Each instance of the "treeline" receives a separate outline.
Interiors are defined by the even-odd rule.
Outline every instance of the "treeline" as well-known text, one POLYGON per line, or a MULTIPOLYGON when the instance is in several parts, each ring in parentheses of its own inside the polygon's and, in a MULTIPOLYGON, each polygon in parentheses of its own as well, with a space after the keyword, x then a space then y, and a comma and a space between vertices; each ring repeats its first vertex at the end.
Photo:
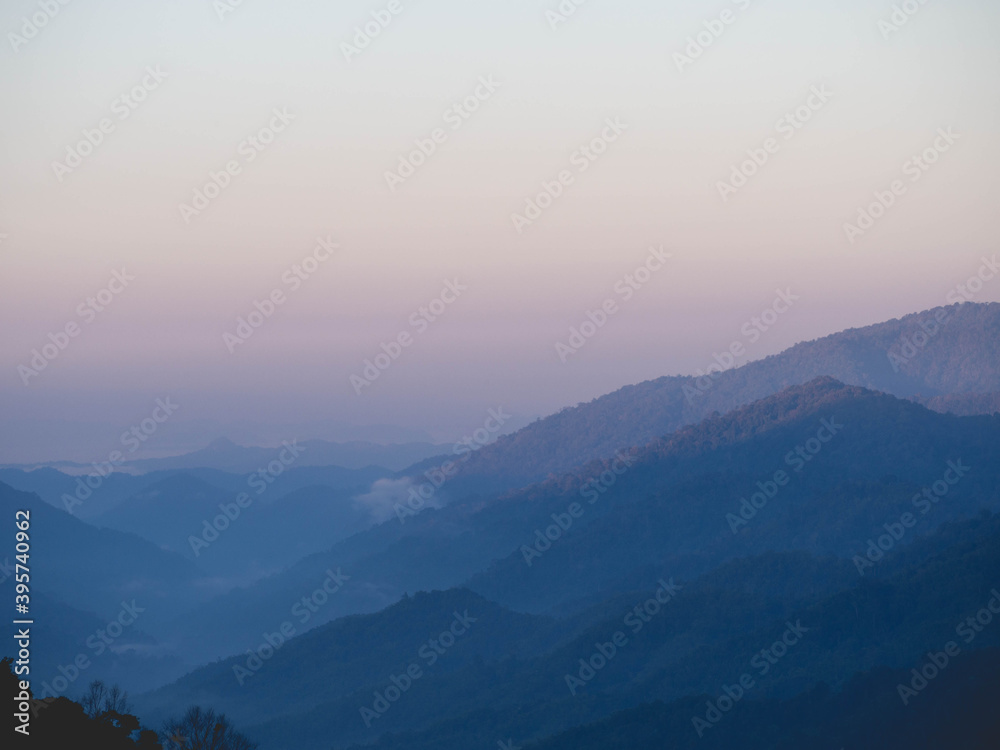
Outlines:
POLYGON ((108 687, 101 681, 92 682, 80 703, 64 697, 36 701, 14 673, 12 658, 4 658, 0 663, 0 679, 3 683, 3 694, 10 696, 7 705, 15 705, 13 724, 9 730, 13 740, 4 747, 37 748, 41 750, 76 747, 110 750, 255 750, 258 746, 236 730, 224 716, 192 706, 180 719, 167 721, 158 732, 142 726, 140 720, 132 714, 126 693, 115 686, 108 687))
POLYGON ((439 718, 419 730, 387 733, 370 747, 374 750, 461 750, 472 747, 492 747, 511 738, 525 750, 652 748, 883 749, 1000 747, 995 706, 1000 698, 1000 623, 994 590, 1000 580, 1000 516, 986 514, 944 528, 887 559, 876 580, 861 578, 849 560, 815 559, 801 553, 770 554, 731 562, 706 577, 685 585, 676 602, 649 623, 573 698, 559 680, 621 624, 608 621, 585 629, 571 643, 539 658, 486 665, 439 678, 419 696, 421 714, 439 718), (808 628, 804 638, 763 677, 750 658, 779 638, 788 621, 808 628), (729 707, 724 686, 734 689, 744 672, 751 673, 757 684, 729 707), (931 652, 939 664, 949 641, 962 652, 941 668, 927 666, 931 652), (965 627, 970 615, 979 618, 975 629, 965 627), (926 670, 931 679, 914 677, 914 669, 926 670))
POLYGON ((692 718, 708 715, 709 696, 686 698, 669 704, 655 703, 617 714, 599 723, 577 728, 545 741, 524 746, 524 750, 658 750, 663 748, 713 750, 842 750, 937 750, 957 747, 966 750, 994 750, 1000 746, 1000 714, 996 709, 1000 693, 1000 650, 988 649, 958 656, 929 681, 918 695, 904 703, 898 685, 910 686, 915 676, 908 670, 878 669, 855 677, 842 691, 833 692, 823 684, 789 701, 745 701, 736 704, 730 711, 711 715, 717 721, 699 734, 692 718))

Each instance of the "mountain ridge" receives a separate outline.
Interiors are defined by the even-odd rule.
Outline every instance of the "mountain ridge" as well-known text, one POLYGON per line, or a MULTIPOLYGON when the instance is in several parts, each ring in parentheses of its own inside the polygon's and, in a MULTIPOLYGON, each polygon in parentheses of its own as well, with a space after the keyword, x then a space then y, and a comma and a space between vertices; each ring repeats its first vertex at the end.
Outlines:
POLYGON ((479 450, 460 469, 456 485, 463 479, 488 479, 494 477, 516 477, 515 482, 533 481, 562 472, 588 459, 609 457, 618 449, 641 445, 718 412, 724 413, 821 376, 906 398, 923 400, 947 410, 949 397, 965 396, 966 413, 984 399, 982 406, 992 412, 998 403, 990 394, 1000 393, 1000 303, 967 303, 933 309, 799 343, 784 351, 711 376, 667 376, 624 387, 577 406, 565 408, 479 450), (900 365, 901 349, 928 326, 939 331, 900 365))

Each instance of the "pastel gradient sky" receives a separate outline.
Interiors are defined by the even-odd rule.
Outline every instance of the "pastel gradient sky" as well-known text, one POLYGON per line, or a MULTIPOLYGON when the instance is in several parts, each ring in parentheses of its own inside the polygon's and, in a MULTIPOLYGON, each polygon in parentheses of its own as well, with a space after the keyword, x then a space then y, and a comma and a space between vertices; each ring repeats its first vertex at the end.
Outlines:
MULTIPOLYGON (((39 3, 10 0, 0 7, 0 282, 2 435, 0 462, 107 456, 121 431, 149 414, 157 398, 170 396, 183 407, 148 452, 189 449, 221 435, 258 443, 289 437, 455 437, 482 424, 488 408, 502 406, 523 421, 660 374, 692 374, 740 336, 741 326, 788 287, 802 299, 749 350, 754 360, 803 340, 933 307, 997 251, 1000 100, 1000 7, 992 0, 929 0, 888 40, 878 26, 894 12, 889 0, 762 0, 731 2, 590 0, 554 30, 545 16, 559 1, 398 0, 403 10, 349 63, 340 48, 385 2, 245 1, 221 19, 211 0, 69 2, 27 43, 10 42, 39 3), (554 349, 646 258, 649 247, 662 245, 674 257, 578 352, 563 364, 554 349), (373 385, 358 396, 348 380, 401 331, 416 332, 407 319, 455 277, 469 288, 373 385), (327 234, 342 245, 245 344, 231 354, 222 340, 283 278, 327 234), (274 108, 286 108, 295 118, 199 216, 185 224, 177 207, 239 152, 241 141, 267 124, 274 108), (716 184, 775 132, 775 122, 804 103, 815 85, 834 95, 727 203, 716 184), (842 224, 900 177, 909 189, 855 245, 848 242, 842 224), (567 167, 576 181, 521 235, 510 215, 567 167), (383 176, 437 126, 449 137, 406 183, 391 193, 383 176), (102 144, 60 183, 51 165, 105 116, 115 123, 102 144), (695 63, 679 71, 671 55, 727 8, 735 19, 695 63), (26 386, 17 369, 71 320, 82 332, 26 386), (903 165, 949 126, 962 138, 914 184, 903 176, 903 165), (572 152, 600 134, 608 117, 629 127, 583 174, 570 167, 572 152), (457 131, 444 124, 443 112, 472 93, 483 75, 502 85, 457 131), (123 267, 136 279, 88 324, 74 311, 123 267), (169 75, 124 121, 113 114, 114 103, 156 65, 169 75)), ((984 290, 979 301, 1000 301, 1000 283, 984 290)))

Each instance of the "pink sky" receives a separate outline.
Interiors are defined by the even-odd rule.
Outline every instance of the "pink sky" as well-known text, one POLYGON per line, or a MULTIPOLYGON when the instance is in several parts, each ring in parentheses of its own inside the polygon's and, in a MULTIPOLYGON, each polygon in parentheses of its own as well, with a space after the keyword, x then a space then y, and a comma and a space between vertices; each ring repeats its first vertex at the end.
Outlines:
MULTIPOLYGON (((592 0, 553 30, 544 13, 559 3, 407 3, 361 53, 345 59, 341 45, 387 3, 245 3, 221 20, 206 0, 154 8, 127 2, 69 3, 31 39, 11 42, 38 5, 18 0, 2 8, 0 159, 0 312, 4 325, 0 395, 7 426, 1 448, 11 461, 107 454, 79 434, 118 434, 168 394, 182 400, 176 444, 256 434, 247 424, 267 425, 272 432, 351 435, 351 426, 394 425, 444 439, 478 425, 489 407, 502 406, 527 420, 645 378, 696 371, 740 335, 741 327, 788 287, 802 299, 747 352, 754 360, 806 339, 936 306, 996 250, 998 185, 997 6, 980 0, 925 4, 895 32, 885 31, 891 2, 611 3, 592 0), (563 364, 554 347, 611 296, 621 307, 585 347, 563 364), (359 397, 349 380, 404 330, 415 340, 359 397), (898 178, 907 189, 854 245, 843 227, 898 178), (222 337, 276 289, 285 295, 271 317, 231 355, 222 337), (662 244, 674 257, 626 302, 614 288, 662 244), (772 137, 773 152, 728 202, 720 198, 719 184, 772 137), (520 234, 510 218, 565 171, 569 176, 551 205, 520 234), (73 322, 80 333, 26 384, 19 367, 73 322), (726 8, 733 19, 693 63, 679 71, 674 58, 726 8), (410 321, 454 278, 469 287, 423 330, 410 321), (179 205, 229 167, 226 186, 187 222, 179 205), (95 315, 78 311, 123 269, 135 278, 95 315), (914 178, 913 163, 949 126, 961 137, 914 178), (391 191, 385 176, 418 146, 434 151, 391 191), (318 237, 330 237, 340 248, 306 274, 294 271, 316 248, 318 237), (88 134, 100 143, 71 170, 52 167, 88 134), (809 110, 812 88, 825 86, 833 96, 809 110), (610 140, 609 117, 626 126, 610 140)), ((979 301, 1000 301, 1000 285, 984 289, 979 301)))

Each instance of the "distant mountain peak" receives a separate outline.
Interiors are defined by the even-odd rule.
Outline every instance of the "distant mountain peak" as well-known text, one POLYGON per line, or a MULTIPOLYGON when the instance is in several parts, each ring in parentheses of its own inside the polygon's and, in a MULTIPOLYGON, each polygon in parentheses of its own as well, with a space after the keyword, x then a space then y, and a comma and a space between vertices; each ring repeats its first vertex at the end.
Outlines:
POLYGON ((213 440, 199 452, 218 452, 229 451, 235 449, 241 449, 245 447, 238 444, 226 437, 220 437, 213 440))
POLYGON ((791 409, 796 399, 830 398, 857 392, 842 389, 859 387, 944 408, 953 408, 963 414, 992 413, 1000 407, 1000 303, 968 303, 938 308, 796 344, 785 351, 720 372, 697 376, 668 376, 625 387, 584 404, 569 407, 502 438, 472 455, 462 468, 463 476, 507 481, 510 487, 566 472, 590 460, 610 458, 619 449, 643 445, 718 414, 724 414, 779 393, 793 385, 808 388, 786 392, 783 403, 791 409))

